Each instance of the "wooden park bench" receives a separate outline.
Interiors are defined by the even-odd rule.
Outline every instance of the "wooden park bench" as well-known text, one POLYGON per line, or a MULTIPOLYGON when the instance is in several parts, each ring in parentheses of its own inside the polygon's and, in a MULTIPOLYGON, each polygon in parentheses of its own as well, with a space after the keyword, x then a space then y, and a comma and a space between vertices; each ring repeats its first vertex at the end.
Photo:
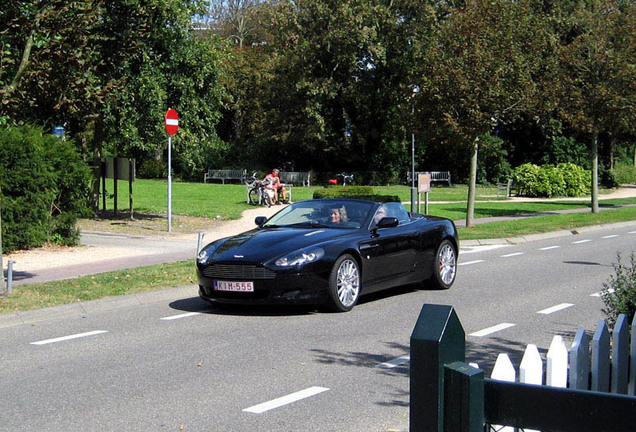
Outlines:
POLYGON ((299 184, 303 186, 310 186, 310 172, 287 172, 281 171, 279 173, 279 177, 282 183, 292 185, 297 185, 299 184))
MULTIPOLYGON (((415 172, 416 180, 420 174, 430 174, 430 182, 447 182, 449 187, 451 184, 451 176, 450 171, 435 171, 431 172, 415 172)), ((411 181, 411 174, 410 170, 407 174, 407 179, 410 185, 411 181)))
POLYGON ((239 170, 220 170, 210 169, 204 176, 204 183, 206 183, 210 180, 221 180, 224 185, 225 180, 237 180, 241 183, 245 183, 247 176, 247 169, 239 170))

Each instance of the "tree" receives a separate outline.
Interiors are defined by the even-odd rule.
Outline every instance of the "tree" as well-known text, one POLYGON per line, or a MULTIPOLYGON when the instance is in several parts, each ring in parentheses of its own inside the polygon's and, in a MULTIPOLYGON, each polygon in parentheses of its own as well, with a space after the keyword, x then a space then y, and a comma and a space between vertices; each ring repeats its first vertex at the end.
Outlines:
POLYGON ((273 2, 264 8, 267 12, 263 21, 267 37, 266 49, 270 51, 273 59, 268 91, 262 103, 266 114, 263 129, 270 133, 265 146, 272 149, 272 159, 293 160, 298 167, 334 171, 338 170, 375 169, 392 174, 394 179, 407 163, 406 126, 411 123, 410 105, 406 96, 415 45, 419 39, 411 32, 421 30, 426 22, 434 21, 434 10, 409 1, 376 1, 362 0, 334 1, 327 0, 311 1, 302 0, 273 2))
POLYGON ((636 54, 636 7, 633 1, 605 0, 595 0, 578 3, 566 32, 561 34, 561 45, 559 55, 559 71, 560 91, 558 95, 560 114, 582 136, 587 136, 591 144, 591 161, 592 169, 591 200, 593 213, 599 212, 598 199, 598 149, 599 135, 604 132, 612 136, 622 133, 634 133, 634 124, 636 120, 636 70, 633 65, 636 54))
MULTIPOLYGON (((214 127, 218 119, 223 91, 218 82, 218 66, 221 56, 217 41, 213 39, 200 40, 192 32, 192 17, 203 10, 204 0, 131 0, 124 2, 117 0, 40 1, 32 0, 14 4, 1 12, 10 29, 0 33, 0 44, 9 55, 3 57, 1 80, 19 75, 16 89, 5 87, 1 116, 17 122, 34 121, 50 125, 65 123, 70 136, 75 137, 86 159, 95 169, 96 178, 100 159, 106 151, 145 158, 161 155, 161 147, 165 141, 162 123, 163 114, 168 107, 174 107, 182 113, 182 132, 177 144, 183 147, 177 154, 177 165, 187 174, 203 171, 202 160, 212 147, 221 146, 215 134, 214 127), (18 58, 24 57, 22 46, 32 46, 26 66, 20 73, 18 58)), ((93 202, 96 207, 98 185, 96 180, 93 184, 93 202)))
POLYGON ((496 124, 509 122, 533 104, 537 89, 535 77, 544 65, 542 53, 546 52, 549 43, 542 20, 529 1, 510 2, 506 0, 485 1, 476 0, 452 11, 447 20, 441 22, 432 40, 425 48, 422 55, 423 68, 420 72, 423 94, 420 103, 426 105, 417 110, 424 116, 429 116, 433 131, 448 128, 457 140, 461 141, 471 156, 469 191, 466 221, 467 226, 473 225, 478 151, 480 138, 493 129, 496 124))

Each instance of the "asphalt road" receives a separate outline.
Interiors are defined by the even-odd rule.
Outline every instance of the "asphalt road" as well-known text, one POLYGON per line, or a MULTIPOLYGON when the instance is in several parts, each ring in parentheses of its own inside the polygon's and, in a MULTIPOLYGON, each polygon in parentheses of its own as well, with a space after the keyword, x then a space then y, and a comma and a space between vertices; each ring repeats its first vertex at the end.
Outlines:
POLYGON ((409 338, 423 303, 451 304, 456 310, 466 333, 469 361, 476 362, 488 372, 500 352, 510 353, 516 366, 527 343, 536 343, 544 357, 553 335, 561 334, 569 347, 577 327, 593 332, 602 315, 602 299, 594 296, 611 275, 618 250, 628 259, 636 243, 636 224, 506 246, 476 246, 462 250, 457 282, 449 291, 422 291, 404 287, 366 298, 348 314, 321 313, 307 308, 221 308, 209 306, 196 297, 196 288, 172 299, 33 321, 33 323, 0 327, 0 431, 110 431, 213 430, 236 431, 385 431, 408 426, 409 338))

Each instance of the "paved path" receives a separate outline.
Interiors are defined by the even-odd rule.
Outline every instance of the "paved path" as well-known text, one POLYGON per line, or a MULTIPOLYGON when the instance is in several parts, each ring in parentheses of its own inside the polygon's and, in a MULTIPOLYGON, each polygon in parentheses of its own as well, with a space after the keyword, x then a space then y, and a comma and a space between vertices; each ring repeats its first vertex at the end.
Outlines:
MULTIPOLYGON (((190 259, 195 259, 200 239, 198 233, 160 236, 134 236, 97 232, 81 232, 81 247, 54 250, 38 249, 17 253, 3 257, 2 265, 6 269, 8 260, 14 260, 13 285, 59 280, 129 268, 190 259)), ((214 240, 246 231, 254 227, 254 218, 259 215, 270 216, 282 208, 278 206, 270 208, 260 207, 245 211, 240 219, 223 223, 217 229, 202 233, 202 244, 206 244, 214 240)), ((567 210, 508 216, 480 218, 475 220, 476 224, 505 220, 518 220, 534 216, 561 213, 589 212, 589 208, 577 208, 567 210)), ((526 241, 534 236, 527 236, 514 239, 499 239, 466 241, 462 242, 462 246, 526 241)), ((636 184, 618 189, 613 194, 603 195, 601 199, 636 197, 636 184)), ((456 221, 457 227, 465 226, 465 221, 456 221)), ((515 201, 534 201, 526 198, 516 198, 515 201)), ((564 201, 563 197, 552 201, 564 201)))

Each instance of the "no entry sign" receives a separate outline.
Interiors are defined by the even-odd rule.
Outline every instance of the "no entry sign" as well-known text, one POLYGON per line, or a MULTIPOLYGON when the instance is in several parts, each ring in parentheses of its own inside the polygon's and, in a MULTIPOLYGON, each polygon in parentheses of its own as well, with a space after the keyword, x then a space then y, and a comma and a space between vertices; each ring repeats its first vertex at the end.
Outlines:
POLYGON ((175 109, 170 109, 166 112, 165 119, 165 124, 167 133, 171 136, 177 133, 179 126, 179 118, 177 113, 175 109))

